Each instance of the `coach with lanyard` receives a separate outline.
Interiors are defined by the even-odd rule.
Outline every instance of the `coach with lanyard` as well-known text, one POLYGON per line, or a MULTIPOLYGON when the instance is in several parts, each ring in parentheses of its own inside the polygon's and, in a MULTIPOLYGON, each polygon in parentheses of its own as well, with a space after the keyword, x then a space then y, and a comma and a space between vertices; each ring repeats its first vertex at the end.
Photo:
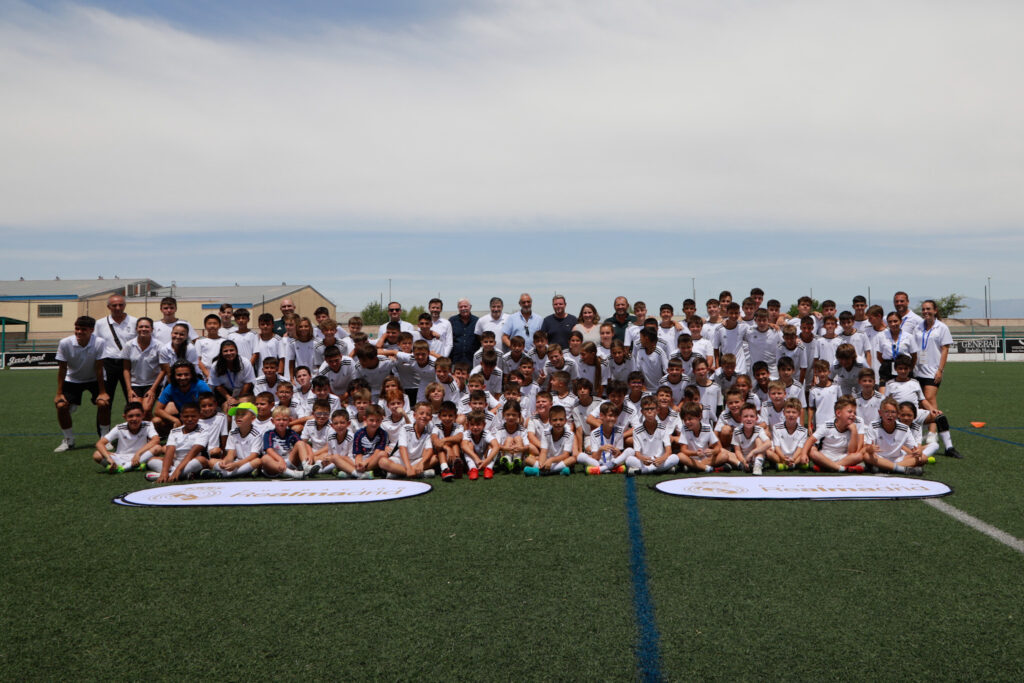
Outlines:
POLYGON ((107 393, 112 399, 119 384, 126 401, 128 397, 128 391, 123 372, 123 349, 136 335, 136 318, 125 313, 126 302, 124 296, 114 293, 108 297, 107 304, 109 315, 97 321, 94 334, 104 341, 105 347, 103 355, 104 375, 104 384, 107 393))

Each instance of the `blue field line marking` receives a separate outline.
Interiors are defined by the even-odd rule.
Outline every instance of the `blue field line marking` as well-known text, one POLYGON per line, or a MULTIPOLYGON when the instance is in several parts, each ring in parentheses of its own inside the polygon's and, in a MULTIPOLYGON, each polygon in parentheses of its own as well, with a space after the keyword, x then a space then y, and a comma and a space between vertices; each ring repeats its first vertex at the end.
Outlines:
POLYGON ((953 427, 952 429, 968 434, 1004 443, 1020 447, 1024 447, 1024 443, 1017 442, 1004 439, 997 437, 987 435, 973 430, 957 427, 953 427))
POLYGON ((633 586, 634 610, 637 627, 637 640, 635 649, 639 678, 644 681, 661 681, 659 634, 655 618, 655 610, 648 584, 648 575, 642 527, 637 501, 635 481, 633 477, 625 477, 627 515, 630 541, 630 566, 633 586))

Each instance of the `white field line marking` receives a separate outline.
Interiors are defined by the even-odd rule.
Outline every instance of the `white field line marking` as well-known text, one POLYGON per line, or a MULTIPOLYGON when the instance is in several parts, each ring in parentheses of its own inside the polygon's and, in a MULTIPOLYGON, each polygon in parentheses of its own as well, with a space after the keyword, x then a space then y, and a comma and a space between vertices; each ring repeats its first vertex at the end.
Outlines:
POLYGON ((923 502, 976 530, 1017 551, 1024 554, 1024 541, 1015 537, 948 504, 937 498, 923 499, 923 502))

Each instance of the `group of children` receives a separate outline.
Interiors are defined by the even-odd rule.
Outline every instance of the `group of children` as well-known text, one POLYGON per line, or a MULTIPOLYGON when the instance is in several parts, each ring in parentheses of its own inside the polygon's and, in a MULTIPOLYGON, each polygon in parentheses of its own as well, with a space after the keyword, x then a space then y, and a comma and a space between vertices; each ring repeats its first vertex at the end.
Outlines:
MULTIPOLYGON (((298 479, 324 474, 345 478, 400 477, 493 478, 495 471, 539 475, 744 471, 759 475, 766 470, 873 471, 918 475, 943 442, 947 456, 960 457, 951 441, 948 422, 913 374, 923 360, 896 312, 885 325, 881 309, 854 299, 856 313, 810 312, 803 298, 799 319, 782 319, 776 301, 764 308, 751 296, 740 305, 722 298, 708 301, 708 319, 697 317, 692 300, 684 303, 685 322, 674 322, 672 306, 662 305, 660 320, 647 317, 642 303, 633 305, 638 321, 620 339, 604 324, 598 345, 573 332, 565 349, 536 331, 529 351, 524 338, 514 335, 503 353, 493 332, 483 332, 473 366, 438 355, 429 338, 429 318, 418 336, 391 324, 371 343, 355 319, 344 334, 324 311, 317 323, 292 314, 285 337, 273 335, 273 317, 259 316, 259 333, 248 330, 248 311, 234 311, 238 327, 224 340, 214 315, 204 325, 206 336, 190 345, 172 337, 146 377, 156 386, 169 372, 165 364, 191 363, 209 384, 181 405, 158 402, 150 386, 137 382, 140 360, 126 353, 124 369, 132 389, 122 422, 99 440, 93 458, 109 471, 149 469, 148 477, 161 482, 196 476, 226 478, 258 475, 298 479)), ((187 323, 171 321, 171 331, 188 340, 187 323)))

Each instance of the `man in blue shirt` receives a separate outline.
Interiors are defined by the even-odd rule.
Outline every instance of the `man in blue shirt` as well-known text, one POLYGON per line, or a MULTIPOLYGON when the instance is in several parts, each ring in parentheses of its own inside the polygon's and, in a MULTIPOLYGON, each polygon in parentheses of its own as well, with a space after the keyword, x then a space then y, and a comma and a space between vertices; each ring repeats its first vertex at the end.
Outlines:
POLYGON ((510 348, 510 339, 514 336, 521 336, 525 341, 525 351, 533 349, 533 334, 541 329, 542 321, 532 314, 532 298, 528 293, 524 293, 519 297, 520 312, 509 316, 502 331, 502 341, 506 348, 510 348))

